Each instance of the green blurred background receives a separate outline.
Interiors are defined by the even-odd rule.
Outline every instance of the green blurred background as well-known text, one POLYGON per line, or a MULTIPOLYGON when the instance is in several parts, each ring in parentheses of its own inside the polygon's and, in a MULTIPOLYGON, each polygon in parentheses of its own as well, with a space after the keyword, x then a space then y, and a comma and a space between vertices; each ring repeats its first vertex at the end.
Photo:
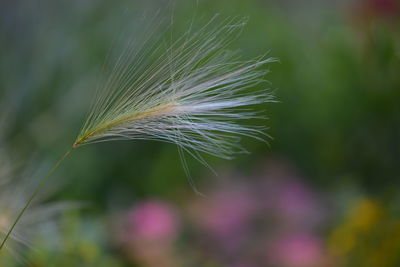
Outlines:
POLYGON ((22 266, 311 266, 400 266, 399 169, 400 147, 400 4, 395 0, 330 1, 326 0, 246 0, 151 1, 145 4, 134 1, 76 0, 63 1, 35 0, 31 1, 3 1, 0 6, 0 87, 2 111, 6 122, 3 127, 3 140, 10 154, 17 155, 21 164, 26 159, 34 158, 39 172, 43 174, 70 145, 79 131, 101 72, 101 67, 115 39, 128 30, 142 10, 172 10, 176 33, 185 28, 191 20, 206 21, 217 13, 222 17, 247 17, 248 22, 240 36, 228 48, 240 51, 243 59, 250 59, 265 53, 279 59, 279 63, 268 64, 267 84, 279 102, 267 104, 260 109, 266 109, 268 132, 273 138, 268 144, 248 139, 241 141, 252 154, 239 156, 231 161, 204 157, 217 172, 218 176, 188 156, 189 167, 196 186, 207 197, 200 197, 193 191, 183 170, 176 146, 151 141, 111 142, 83 147, 66 160, 52 178, 51 184, 61 183, 60 190, 47 201, 78 201, 86 204, 85 208, 68 212, 59 218, 60 229, 55 246, 49 245, 43 236, 33 243, 33 249, 25 249, 22 266), (149 212, 155 221, 172 220, 175 229, 164 243, 157 239, 165 236, 140 237, 140 227, 147 228, 131 218, 141 208, 149 212), (217 213, 228 221, 218 225, 226 230, 242 206, 247 218, 243 224, 220 236, 200 223, 222 201, 218 195, 234 194, 217 213), (247 206, 236 200, 256 195, 247 206), (242 230, 244 238, 232 240, 226 236, 235 235, 242 230), (282 203, 282 209, 276 210, 270 207, 271 203, 282 203), (311 220, 309 210, 316 211, 317 223, 311 220), (163 244, 157 251, 150 253, 155 244, 163 244), (283 218, 281 213, 288 204, 290 209, 283 218), (232 218, 223 214, 233 207, 232 218), (310 218, 293 219, 293 214, 310 218), (120 238, 131 232, 132 239, 120 238), (160 210, 168 215, 157 217, 160 210), (226 249, 226 242, 235 247, 226 249), (303 206, 295 206, 304 199, 303 206))

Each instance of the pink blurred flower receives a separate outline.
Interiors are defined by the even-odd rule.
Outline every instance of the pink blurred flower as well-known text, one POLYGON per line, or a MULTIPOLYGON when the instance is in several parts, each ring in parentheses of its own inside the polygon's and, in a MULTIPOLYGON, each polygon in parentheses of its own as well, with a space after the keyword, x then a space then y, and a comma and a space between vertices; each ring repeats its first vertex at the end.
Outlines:
POLYGON ((121 234, 121 239, 124 250, 127 256, 132 262, 137 263, 141 266, 156 267, 160 266, 171 267, 178 266, 174 251, 174 242, 178 236, 179 226, 179 218, 174 208, 165 202, 154 200, 150 200, 139 204, 132 208, 128 213, 126 217, 125 227, 121 234))
POLYGON ((399 11, 398 6, 399 8, 399 2, 398 4, 397 0, 370 0, 368 1, 371 9, 374 10, 378 13, 386 14, 399 15, 397 12, 399 11))
POLYGON ((398 0, 365 0, 356 2, 355 11, 356 17, 360 18, 362 21, 366 22, 375 20, 377 18, 385 18, 383 19, 398 18, 400 15, 400 4, 398 0))
POLYGON ((218 192, 215 195, 202 202, 197 208, 195 216, 198 222, 203 229, 220 238, 228 237, 232 235, 236 234, 246 228, 251 219, 256 207, 256 203, 250 193, 240 189, 218 192))
POLYGON ((194 224, 198 226, 202 234, 203 242, 212 244, 213 250, 216 254, 232 256, 243 250, 250 238, 251 226, 258 208, 258 203, 257 198, 252 191, 247 185, 236 182, 235 184, 225 185, 224 190, 217 191, 203 199, 197 201, 190 206, 190 210, 194 224))
POLYGON ((292 180, 286 180, 277 188, 276 195, 275 210, 282 219, 293 226, 304 228, 304 227, 308 228, 313 227, 321 221, 324 216, 317 198, 310 189, 298 181, 292 180))
POLYGON ((265 171, 261 171, 263 179, 259 186, 256 188, 260 197, 259 202, 264 203, 263 208, 269 212, 269 217, 273 217, 279 222, 276 226, 279 228, 292 228, 305 230, 306 229, 314 228, 321 223, 327 214, 323 211, 323 201, 298 173, 296 169, 284 161, 273 160, 267 162, 263 167, 265 171))
POLYGON ((268 253, 269 261, 271 261, 275 264, 279 266, 290 267, 310 267, 325 266, 323 264, 325 256, 324 253, 324 249, 320 240, 316 237, 307 233, 299 233, 297 234, 290 235, 277 239, 270 247, 268 253))
POLYGON ((240 261, 236 262, 232 263, 234 264, 228 265, 231 267, 257 267, 260 265, 255 265, 255 264, 243 261, 240 261))
POLYGON ((143 202, 132 209, 128 214, 127 234, 129 238, 152 241, 171 241, 175 239, 177 235, 179 225, 179 221, 175 210, 169 205, 163 202, 155 200, 143 202))

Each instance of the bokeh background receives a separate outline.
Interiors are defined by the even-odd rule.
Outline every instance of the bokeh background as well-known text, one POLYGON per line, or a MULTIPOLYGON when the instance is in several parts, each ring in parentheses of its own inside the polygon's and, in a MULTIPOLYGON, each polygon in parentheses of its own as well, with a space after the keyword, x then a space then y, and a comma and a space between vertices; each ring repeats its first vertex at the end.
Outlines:
POLYGON ((297 267, 342 266, 400 266, 400 200, 399 195, 400 121, 400 3, 396 0, 268 0, 240 0, 154 1, 144 4, 136 1, 74 0, 35 0, 31 1, 1 1, 0 8, 0 85, 2 127, 2 159, 11 157, 10 163, 22 169, 28 165, 33 178, 42 176, 70 145, 79 131, 101 72, 101 67, 116 37, 123 36, 143 10, 172 10, 176 32, 185 28, 194 17, 203 22, 219 13, 221 17, 248 17, 248 22, 242 33, 228 48, 240 51, 244 60, 267 53, 281 61, 267 66, 271 72, 266 77, 270 83, 264 85, 272 90, 279 102, 263 105, 269 120, 263 121, 269 128, 268 133, 273 137, 268 144, 244 138, 242 144, 253 153, 228 161, 206 156, 206 160, 217 172, 218 176, 188 156, 189 166, 196 188, 206 196, 198 196, 188 183, 176 147, 158 142, 113 142, 83 147, 66 160, 49 182, 57 188, 45 203, 72 201, 82 203, 79 207, 66 210, 56 217, 58 227, 48 231, 41 231, 22 252, 17 262, 13 256, 3 255, 4 266, 216 266, 248 267, 269 266, 297 267))

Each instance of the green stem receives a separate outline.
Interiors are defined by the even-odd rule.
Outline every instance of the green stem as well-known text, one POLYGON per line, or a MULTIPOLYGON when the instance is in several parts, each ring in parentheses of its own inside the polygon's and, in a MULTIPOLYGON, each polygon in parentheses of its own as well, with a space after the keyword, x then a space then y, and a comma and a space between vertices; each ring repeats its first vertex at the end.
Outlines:
POLYGON ((25 205, 21 210, 18 215, 11 227, 8 231, 0 246, 0 251, 4 246, 9 237, 22 216, 28 208, 33 200, 46 183, 48 179, 54 172, 59 166, 64 159, 71 153, 74 148, 75 147, 71 147, 54 165, 47 174, 39 183, 28 200, 25 205))

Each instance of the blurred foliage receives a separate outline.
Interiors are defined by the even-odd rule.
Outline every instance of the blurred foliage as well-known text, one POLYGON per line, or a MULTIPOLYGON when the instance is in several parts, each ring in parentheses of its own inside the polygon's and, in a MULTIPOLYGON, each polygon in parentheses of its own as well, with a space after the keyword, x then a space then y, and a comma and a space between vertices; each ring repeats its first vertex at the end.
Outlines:
MULTIPOLYGON (((400 74, 400 11, 396 1, 363 0, 355 1, 314 1, 211 0, 181 1, 171 4, 161 1, 151 1, 153 8, 173 11, 173 27, 177 35, 188 27, 192 19, 199 25, 217 13, 222 17, 247 16, 248 22, 242 33, 230 48, 240 50, 245 60, 266 53, 281 60, 267 67, 272 71, 266 77, 271 83, 265 85, 274 90, 279 103, 266 105, 268 133, 274 138, 267 144, 245 139, 243 143, 253 154, 243 155, 230 162, 208 157, 207 161, 218 170, 228 169, 242 174, 250 184, 259 165, 264 163, 266 159, 280 157, 292 163, 321 193, 329 196, 337 216, 326 227, 327 239, 334 254, 347 259, 342 262, 351 266, 366 266, 362 254, 369 253, 371 262, 386 262, 369 266, 397 266, 399 246, 397 240, 387 241, 398 232, 398 211, 388 211, 387 203, 398 204, 400 145, 400 74), (361 195, 365 198, 352 209, 354 198, 361 195), (349 215, 339 217, 347 211, 349 215)), ((76 135, 85 116, 105 59, 116 38, 129 39, 124 30, 139 25, 132 25, 132 17, 150 6, 126 0, 114 1, 74 0, 51 1, 47 0, 23 1, 2 1, 0 11, 0 102, 6 118, 4 133, 8 147, 24 158, 33 154, 48 166, 66 150, 76 135)), ((65 240, 67 253, 49 256, 54 266, 118 266, 112 258, 124 257, 112 251, 105 239, 101 245, 96 239, 86 242, 82 232, 94 227, 86 225, 85 218, 97 225, 102 225, 104 213, 115 208, 122 209, 153 195, 181 206, 194 193, 188 184, 176 149, 173 145, 147 142, 117 142, 84 147, 67 160, 54 176, 52 182, 63 181, 66 186, 56 198, 86 201, 92 206, 76 218, 67 218, 65 240), (97 258, 89 263, 91 257, 97 258)), ((207 190, 212 180, 221 180, 188 156, 191 173, 202 192, 207 190)), ((45 259, 35 256, 36 266, 48 266, 45 259)), ((105 229, 98 229, 95 236, 104 236, 105 229)))

